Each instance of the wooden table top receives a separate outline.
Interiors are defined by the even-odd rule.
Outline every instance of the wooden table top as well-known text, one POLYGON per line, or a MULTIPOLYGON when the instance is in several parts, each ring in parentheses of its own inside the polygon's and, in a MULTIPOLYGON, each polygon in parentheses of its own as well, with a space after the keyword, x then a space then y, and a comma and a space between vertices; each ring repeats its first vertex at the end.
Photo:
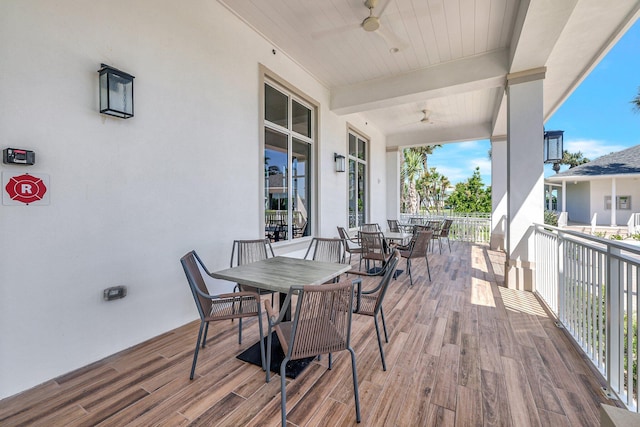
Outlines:
POLYGON ((412 237, 412 233, 398 232, 384 232, 384 237, 389 240, 397 240, 404 241, 405 239, 409 239, 412 237))
POLYGON ((213 277, 273 291, 287 293, 292 285, 319 285, 328 281, 351 269, 349 264, 330 263, 280 256, 271 258, 211 273, 213 277))

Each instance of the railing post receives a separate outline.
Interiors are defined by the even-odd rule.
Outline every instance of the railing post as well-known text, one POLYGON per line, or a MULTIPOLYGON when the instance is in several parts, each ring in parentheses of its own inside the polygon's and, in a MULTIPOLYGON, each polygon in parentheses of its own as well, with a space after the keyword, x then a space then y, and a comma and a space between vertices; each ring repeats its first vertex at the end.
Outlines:
POLYGON ((616 255, 620 256, 620 249, 609 246, 607 252, 607 279, 605 285, 606 311, 606 334, 607 338, 606 355, 606 374, 609 387, 616 393, 620 395, 624 381, 622 368, 624 364, 622 350, 622 339, 621 303, 622 290, 620 288, 620 259, 616 255))
POLYGON ((560 232, 557 232, 557 254, 556 252, 558 270, 557 283, 557 296, 558 306, 557 308, 558 312, 557 314, 560 321, 564 324, 565 314, 565 285, 564 262, 564 240, 562 237, 560 232))

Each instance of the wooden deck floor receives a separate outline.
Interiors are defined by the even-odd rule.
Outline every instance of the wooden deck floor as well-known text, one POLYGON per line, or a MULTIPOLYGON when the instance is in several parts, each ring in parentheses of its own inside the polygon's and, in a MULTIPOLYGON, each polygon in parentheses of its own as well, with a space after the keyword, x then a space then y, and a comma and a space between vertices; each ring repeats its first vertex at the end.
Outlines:
MULTIPOLYGON (((504 256, 483 246, 455 242, 452 253, 430 255, 432 282, 427 281, 424 261, 414 263, 414 287, 404 273, 392 283, 384 303, 390 342, 384 345, 389 369, 383 373, 371 317, 354 316, 352 345, 356 350, 363 425, 368 426, 594 426, 599 425, 599 404, 616 404, 601 397, 599 379, 532 295, 502 288, 504 256)), ((242 346, 237 344, 237 326, 226 321, 210 325, 209 338, 219 340, 201 351, 194 381, 188 379, 198 326, 196 321, 87 367, 0 402, 0 426, 26 425, 105 426, 141 425, 167 425, 275 426, 280 422, 279 376, 266 385, 261 369, 233 357, 258 339, 256 320, 248 322, 242 346)), ((327 358, 314 362, 298 378, 287 383, 288 423, 301 426, 356 425, 348 352, 336 356, 332 371, 326 369, 327 358)))

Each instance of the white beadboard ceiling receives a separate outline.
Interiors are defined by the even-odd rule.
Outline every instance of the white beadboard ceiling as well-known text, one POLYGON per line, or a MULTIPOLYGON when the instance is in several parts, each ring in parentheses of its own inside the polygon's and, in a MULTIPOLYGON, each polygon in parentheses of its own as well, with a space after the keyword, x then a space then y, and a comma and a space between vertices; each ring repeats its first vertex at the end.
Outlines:
POLYGON ((506 136, 506 108, 505 85, 508 74, 547 67, 544 85, 544 111, 547 118, 552 114, 610 48, 638 17, 640 0, 443 0, 378 0, 372 14, 379 17, 380 28, 373 32, 366 32, 361 24, 370 14, 363 0, 218 0, 225 6, 330 89, 332 110, 338 114, 358 113, 387 136, 387 145, 394 147, 452 142, 506 136), (424 110, 428 110, 429 120, 423 122, 424 110))

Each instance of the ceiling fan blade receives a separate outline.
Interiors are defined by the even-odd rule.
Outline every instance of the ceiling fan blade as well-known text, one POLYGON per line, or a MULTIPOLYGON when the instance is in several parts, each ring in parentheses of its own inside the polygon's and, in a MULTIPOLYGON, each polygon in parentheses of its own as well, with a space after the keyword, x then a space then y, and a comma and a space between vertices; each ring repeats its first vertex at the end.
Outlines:
POLYGON ((382 16, 387 7, 391 2, 391 0, 385 0, 382 5, 374 10, 374 14, 379 18, 382 16))
POLYGON ((361 26, 358 22, 357 24, 353 23, 355 24, 350 24, 334 28, 324 30, 311 33, 311 39, 320 39, 328 37, 334 35, 338 35, 355 29, 359 29, 361 26))
POLYGON ((395 52, 405 49, 407 46, 407 44, 394 34, 394 33, 382 25, 376 32, 384 39, 390 51, 395 52))

